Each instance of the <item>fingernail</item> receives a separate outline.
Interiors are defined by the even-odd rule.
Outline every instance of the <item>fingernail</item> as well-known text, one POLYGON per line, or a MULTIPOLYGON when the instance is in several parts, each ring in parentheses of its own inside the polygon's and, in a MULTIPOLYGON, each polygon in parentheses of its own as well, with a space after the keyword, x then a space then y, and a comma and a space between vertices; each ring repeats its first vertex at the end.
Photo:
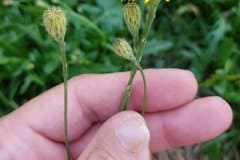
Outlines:
POLYGON ((136 118, 130 118, 123 122, 119 128, 117 128, 116 133, 118 140, 121 146, 126 150, 132 152, 138 152, 141 150, 145 147, 146 147, 149 142, 150 138, 150 134, 148 128, 147 129, 145 122, 140 118, 136 118))

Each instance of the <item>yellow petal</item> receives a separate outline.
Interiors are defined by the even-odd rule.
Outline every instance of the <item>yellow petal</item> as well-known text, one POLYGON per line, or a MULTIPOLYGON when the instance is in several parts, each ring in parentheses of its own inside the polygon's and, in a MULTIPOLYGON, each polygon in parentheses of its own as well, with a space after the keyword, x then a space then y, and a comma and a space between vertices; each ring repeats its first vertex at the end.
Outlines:
POLYGON ((147 4, 152 0, 144 0, 144 3, 147 4))

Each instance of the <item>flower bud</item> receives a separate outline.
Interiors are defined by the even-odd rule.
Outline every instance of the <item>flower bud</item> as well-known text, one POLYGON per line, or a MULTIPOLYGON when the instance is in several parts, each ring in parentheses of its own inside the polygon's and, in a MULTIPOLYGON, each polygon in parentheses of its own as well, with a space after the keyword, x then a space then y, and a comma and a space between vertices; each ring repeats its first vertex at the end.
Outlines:
POLYGON ((66 32, 66 28, 67 22, 65 14, 62 9, 61 9, 58 7, 51 7, 53 8, 49 8, 46 12, 45 10, 43 17, 43 22, 47 32, 59 43, 62 43, 64 41, 64 37, 66 32))
POLYGON ((138 36, 141 22, 141 11, 139 7, 136 3, 135 1, 131 1, 133 2, 129 2, 124 5, 123 13, 124 19, 129 31, 132 35, 133 37, 137 37, 138 36))
POLYGON ((136 58, 135 58, 132 47, 131 47, 127 41, 121 38, 119 38, 115 40, 113 44, 113 49, 115 50, 116 54, 126 59, 131 61, 135 61, 136 58))

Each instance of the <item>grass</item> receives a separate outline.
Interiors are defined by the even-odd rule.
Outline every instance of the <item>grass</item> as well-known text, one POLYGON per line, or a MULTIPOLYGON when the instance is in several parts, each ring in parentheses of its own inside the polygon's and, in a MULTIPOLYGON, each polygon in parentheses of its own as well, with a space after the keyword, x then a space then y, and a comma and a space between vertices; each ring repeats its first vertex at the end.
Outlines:
MULTIPOLYGON (((113 40, 116 36, 125 37, 129 36, 124 25, 122 17, 122 6, 118 0, 93 0, 77 2, 64 0, 64 1, 53 0, 48 2, 41 0, 28 0, 14 1, 9 1, 9 5, 0 4, 0 15, 1 19, 0 32, 0 115, 4 115, 38 94, 62 81, 61 74, 61 63, 59 59, 59 54, 55 44, 47 35, 42 24, 42 14, 45 9, 51 5, 61 5, 66 12, 69 20, 66 38, 67 44, 67 50, 71 76, 77 75, 83 73, 99 73, 114 72, 128 70, 129 66, 124 63, 125 61, 114 55, 110 47, 113 40)), ((240 102, 240 31, 240 1, 232 0, 175 0, 170 3, 162 3, 157 16, 156 22, 150 34, 151 39, 146 45, 142 66, 158 68, 173 67, 188 69, 194 72, 200 85, 199 96, 208 96, 215 95, 220 96, 227 100, 231 105, 234 111, 234 123, 232 127, 228 132, 213 140, 204 144, 202 148, 202 152, 207 153, 212 160, 219 159, 229 160, 233 158, 228 154, 233 150, 240 150, 240 110, 239 106, 240 102)), ((7 0, 1 1, 6 4, 7 0)))

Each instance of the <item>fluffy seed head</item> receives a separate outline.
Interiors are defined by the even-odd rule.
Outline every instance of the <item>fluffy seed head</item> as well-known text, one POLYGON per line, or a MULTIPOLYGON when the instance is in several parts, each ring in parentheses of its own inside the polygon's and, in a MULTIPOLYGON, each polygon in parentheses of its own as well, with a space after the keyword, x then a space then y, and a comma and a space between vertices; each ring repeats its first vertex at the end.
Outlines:
POLYGON ((52 7, 45 11, 43 17, 43 22, 46 29, 49 34, 50 35, 59 43, 63 42, 64 41, 64 37, 66 32, 66 28, 67 22, 65 14, 62 9, 61 9, 58 7, 52 7))
POLYGON ((121 38, 118 38, 114 41, 113 46, 114 51, 115 49, 116 54, 126 59, 131 61, 135 60, 135 59, 132 48, 131 47, 127 41, 121 38))
POLYGON ((124 19, 129 31, 132 35, 134 37, 138 36, 141 22, 141 12, 140 8, 136 3, 134 0, 133 2, 129 2, 124 5, 123 13, 124 19))

